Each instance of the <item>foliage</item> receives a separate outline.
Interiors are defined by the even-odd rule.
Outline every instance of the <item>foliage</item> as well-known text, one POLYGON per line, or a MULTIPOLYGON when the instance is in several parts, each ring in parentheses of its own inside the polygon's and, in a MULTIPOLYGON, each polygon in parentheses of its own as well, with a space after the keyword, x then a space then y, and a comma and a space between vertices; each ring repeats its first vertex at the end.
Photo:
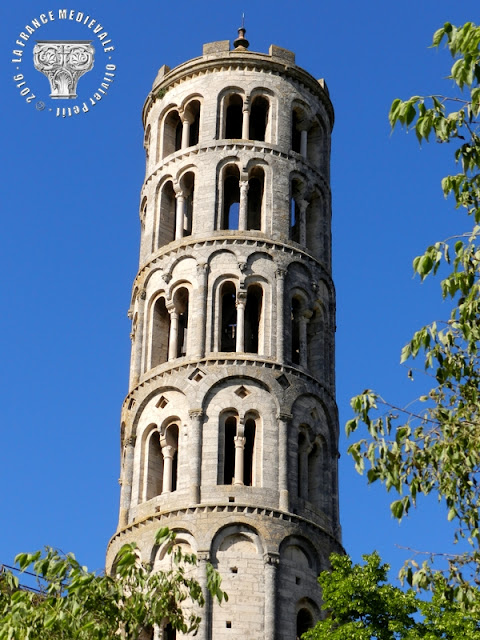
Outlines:
MULTIPOLYGON (((433 383, 428 393, 418 399, 418 409, 411 403, 405 408, 398 407, 369 390, 351 400, 355 416, 346 426, 348 435, 357 430, 362 422, 369 434, 348 448, 360 473, 367 464, 369 482, 382 481, 388 490, 394 489, 399 496, 391 505, 392 515, 400 521, 416 503, 419 495, 436 494, 446 507, 447 519, 455 524, 455 541, 468 541, 457 554, 442 554, 448 560, 446 593, 467 603, 476 596, 472 588, 480 581, 479 515, 480 499, 480 368, 479 364, 480 316, 480 136, 478 118, 480 110, 480 27, 468 22, 459 28, 447 23, 434 34, 432 46, 437 47, 444 41, 454 61, 449 77, 454 95, 414 96, 408 100, 395 99, 388 115, 393 129, 397 124, 414 130, 420 142, 428 141, 431 135, 437 143, 450 143, 460 172, 442 179, 443 194, 454 199, 456 208, 466 212, 467 232, 432 245, 413 262, 414 271, 422 281, 442 268, 447 274, 440 283, 443 298, 451 301, 451 317, 430 324, 417 331, 402 351, 401 363, 422 357, 426 374, 433 383)), ((402 571, 409 583, 421 587, 431 586, 435 575, 435 558, 431 555, 421 568, 413 562, 402 571)))
MULTIPOLYGON (((134 543, 124 545, 118 554, 115 568, 116 576, 96 575, 80 564, 71 553, 64 555, 49 547, 45 552, 19 554, 15 560, 21 571, 33 570, 41 587, 41 594, 20 588, 18 578, 10 572, 4 572, 0 594, 0 640, 60 640, 64 638, 82 640, 117 640, 121 638, 137 640, 143 632, 169 621, 174 628, 185 633, 197 629, 200 619, 188 604, 194 603, 196 608, 204 606, 204 597, 199 583, 188 575, 188 567, 197 563, 195 555, 184 553, 175 543, 175 535, 165 528, 158 531, 156 541, 158 545, 166 544, 172 557, 171 570, 153 573, 149 566, 141 562, 139 552, 134 543)), ((220 601, 227 596, 220 589, 220 576, 211 566, 207 576, 210 593, 220 601)))
POLYGON ((387 583, 388 565, 382 564, 378 553, 363 557, 365 565, 353 565, 349 557, 335 554, 331 555, 332 571, 323 571, 318 579, 323 591, 324 608, 329 612, 327 618, 318 622, 315 627, 301 637, 305 640, 369 640, 374 638, 378 640, 432 640, 436 639, 451 640, 474 640, 480 638, 480 623, 477 616, 472 613, 466 614, 457 603, 447 601, 440 598, 441 589, 437 589, 432 601, 428 602, 421 600, 412 589, 404 591, 387 583))

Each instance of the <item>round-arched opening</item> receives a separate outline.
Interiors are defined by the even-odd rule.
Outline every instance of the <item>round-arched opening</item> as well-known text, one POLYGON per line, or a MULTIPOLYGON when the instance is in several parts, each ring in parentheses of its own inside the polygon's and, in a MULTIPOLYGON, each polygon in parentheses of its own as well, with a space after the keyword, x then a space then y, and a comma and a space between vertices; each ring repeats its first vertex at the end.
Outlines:
POLYGON ((233 94, 227 97, 225 131, 225 138, 230 139, 242 139, 243 112, 243 100, 239 94, 233 94))
POLYGON ((305 608, 301 608, 297 614, 296 627, 296 636, 297 640, 300 640, 301 636, 307 631, 314 626, 314 622, 313 617, 310 611, 305 608))
POLYGON ((223 187, 223 210, 222 215, 221 228, 227 230, 238 230, 239 226, 240 183, 239 185, 240 175, 239 168, 235 165, 230 165, 224 170, 223 187))
POLYGON ((269 109, 269 100, 262 96, 258 96, 254 98, 250 109, 249 132, 249 139, 261 141, 265 141, 269 109))
POLYGON ((236 351, 237 312, 236 305, 236 288, 234 282, 225 282, 222 287, 220 296, 221 300, 221 325, 220 350, 226 352, 236 351))

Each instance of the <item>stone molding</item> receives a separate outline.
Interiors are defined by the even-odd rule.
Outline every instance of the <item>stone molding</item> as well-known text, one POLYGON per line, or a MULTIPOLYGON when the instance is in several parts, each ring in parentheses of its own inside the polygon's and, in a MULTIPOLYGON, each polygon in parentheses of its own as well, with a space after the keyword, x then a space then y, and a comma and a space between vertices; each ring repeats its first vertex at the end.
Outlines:
MULTIPOLYGON (((116 541, 120 540, 135 530, 143 528, 150 523, 158 522, 162 524, 176 518, 181 518, 186 516, 213 513, 228 513, 244 517, 249 525, 253 515, 290 523, 294 525, 301 525, 304 530, 327 536, 330 540, 342 548, 339 540, 334 534, 315 522, 304 517, 271 508, 265 507, 226 503, 213 505, 201 505, 176 509, 155 514, 128 524, 113 535, 107 546, 107 552, 116 541)), ((275 552, 266 554, 274 558, 275 552)), ((219 527, 223 526, 220 522, 219 527)))
MULTIPOLYGON (((145 373, 138 384, 130 390, 123 403, 122 411, 128 407, 131 401, 139 394, 141 389, 157 385, 162 378, 181 371, 192 371, 201 365, 205 367, 218 365, 225 366, 247 366, 260 369, 266 369, 292 375, 297 379, 313 384, 317 388, 335 403, 335 396, 334 391, 306 372, 291 365, 283 364, 276 361, 256 356, 247 357, 243 354, 232 353, 230 357, 224 354, 220 357, 214 355, 198 359, 192 359, 186 362, 179 362, 180 359, 162 364, 158 367, 159 371, 152 369, 145 373)), ((188 372, 184 375, 188 380, 188 372)))
MULTIPOLYGON (((162 265, 163 260, 191 248, 192 257, 200 247, 223 246, 232 245, 245 246, 256 251, 263 248, 268 252, 273 251, 278 254, 283 255, 287 254, 308 264, 313 268, 318 268, 321 273, 321 278, 326 280, 330 289, 334 291, 333 279, 330 272, 325 265, 305 250, 280 241, 272 240, 260 232, 258 236, 243 231, 241 232, 231 232, 231 235, 212 235, 196 237, 189 236, 179 241, 173 241, 152 254, 149 260, 141 266, 133 283, 133 292, 137 289, 144 289, 147 276, 151 274, 155 265, 164 271, 162 276, 167 285, 170 281, 172 276, 170 272, 172 265, 162 265), (256 243, 252 246, 252 241, 256 243)), ((277 269, 287 269, 288 263, 284 265, 278 265, 277 269)))
POLYGON ((243 142, 227 143, 220 139, 214 143, 206 144, 199 144, 179 150, 169 155, 158 163, 155 168, 145 179, 141 193, 141 200, 146 196, 145 189, 151 180, 159 173, 163 174, 169 165, 192 155, 200 155, 205 153, 230 151, 233 153, 238 150, 244 151, 248 151, 264 155, 269 154, 289 161, 293 158, 315 176, 314 180, 320 183, 327 196, 331 197, 330 185, 323 175, 305 158, 301 154, 291 150, 287 153, 279 150, 277 145, 261 141, 247 140, 243 142))

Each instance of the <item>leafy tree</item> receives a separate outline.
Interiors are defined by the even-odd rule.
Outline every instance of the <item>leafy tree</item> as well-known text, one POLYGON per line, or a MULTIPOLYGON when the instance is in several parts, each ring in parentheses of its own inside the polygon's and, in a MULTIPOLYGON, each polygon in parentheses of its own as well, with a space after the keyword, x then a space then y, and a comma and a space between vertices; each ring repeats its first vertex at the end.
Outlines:
POLYGON ((480 623, 477 616, 465 613, 459 603, 447 601, 441 598, 442 589, 437 589, 431 602, 422 601, 412 589, 404 591, 387 583, 389 566, 381 563, 380 557, 376 553, 364 557, 365 565, 353 565, 349 557, 335 554, 331 555, 332 571, 323 571, 318 579, 322 587, 324 607, 330 614, 302 636, 302 640, 434 640, 438 639, 447 640, 477 640, 480 636, 480 623))
POLYGON ((461 550, 455 554, 443 554, 449 566, 441 568, 433 553, 420 567, 414 562, 404 568, 403 575, 409 583, 423 588, 436 584, 435 572, 441 569, 447 581, 443 589, 444 595, 469 603, 476 600, 475 586, 480 584, 480 543, 479 520, 480 494, 480 380, 479 346, 480 334, 480 136, 478 119, 480 110, 480 27, 468 22, 459 28, 447 22, 433 37, 433 48, 445 43, 453 59, 450 75, 451 95, 414 96, 407 100, 394 99, 389 115, 392 128, 398 125, 414 130, 420 143, 433 138, 436 142, 451 145, 459 172, 442 179, 443 194, 454 201, 456 208, 465 212, 468 231, 429 246, 413 263, 414 272, 423 280, 439 271, 446 274, 441 281, 442 298, 452 301, 450 317, 420 328, 402 350, 401 363, 422 358, 431 389, 414 403, 401 408, 369 390, 351 400, 355 417, 346 424, 347 433, 351 434, 363 426, 364 437, 348 447, 360 473, 367 467, 368 482, 382 481, 388 491, 393 489, 399 497, 390 504, 393 515, 400 520, 415 506, 419 495, 436 494, 446 507, 446 518, 455 524, 455 541, 462 541, 461 550))
MULTIPOLYGON (((40 593, 20 588, 18 578, 8 571, 4 572, 0 584, 0 640, 60 640, 64 639, 89 640, 136 640, 150 636, 153 626, 168 623, 184 633, 198 629, 200 617, 192 611, 192 603, 197 611, 205 602, 201 587, 196 580, 188 576, 188 567, 196 564, 196 556, 182 552, 175 544, 175 535, 165 528, 157 531, 156 544, 168 544, 172 559, 172 569, 164 572, 152 572, 149 566, 141 562, 139 552, 134 543, 124 545, 118 555, 115 569, 116 575, 97 575, 81 565, 72 554, 64 555, 48 547, 45 552, 19 554, 15 560, 22 572, 31 568, 39 580, 40 593)), ((210 593, 220 601, 227 597, 220 588, 221 578, 212 566, 208 565, 207 580, 210 593)))

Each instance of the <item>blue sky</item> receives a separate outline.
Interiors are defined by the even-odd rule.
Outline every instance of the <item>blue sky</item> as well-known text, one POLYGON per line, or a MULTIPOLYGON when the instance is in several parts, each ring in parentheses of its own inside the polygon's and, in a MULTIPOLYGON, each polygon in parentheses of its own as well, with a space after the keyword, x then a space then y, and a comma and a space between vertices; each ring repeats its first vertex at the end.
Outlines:
MULTIPOLYGON (((139 226, 139 193, 145 171, 141 109, 160 65, 173 66, 201 54, 203 42, 235 38, 244 11, 251 50, 266 52, 271 43, 295 51, 297 63, 318 78, 325 77, 336 112, 332 159, 334 277, 337 290, 337 401, 339 406, 342 456, 340 461, 341 511, 345 548, 357 559, 376 548, 397 569, 406 552, 395 545, 442 551, 450 536, 443 512, 432 500, 422 502, 422 511, 398 526, 390 517, 383 488, 367 487, 347 456, 342 426, 350 416, 349 398, 369 387, 400 405, 419 393, 398 364, 400 350, 416 327, 449 313, 441 302, 438 281, 421 284, 412 278, 411 260, 429 244, 457 232, 465 222, 440 192, 440 178, 453 170, 450 148, 432 144, 420 149, 413 134, 390 133, 387 115, 393 97, 448 92, 449 55, 428 48, 433 32, 447 20, 457 24, 475 19, 479 5, 474 0, 406 2, 336 0, 240 2, 84 1, 72 8, 101 21, 114 43, 115 80, 105 97, 88 112, 63 119, 28 104, 13 79, 12 48, 24 26, 43 13, 69 7, 25 0, 2 6, 1 82, 2 176, 2 312, 0 316, 3 360, 1 429, 0 506, 3 522, 0 535, 0 562, 11 563, 15 554, 48 544, 74 553, 91 568, 102 568, 107 541, 116 529, 119 498, 119 416, 129 377, 130 323, 126 315, 138 260, 139 226)), ((22 64, 31 82, 48 94, 47 82, 26 59, 22 64)), ((59 39, 51 23, 31 38, 59 39)), ((61 37, 85 39, 76 26, 66 25, 61 37)), ((80 83, 95 82, 87 75, 80 83)))

